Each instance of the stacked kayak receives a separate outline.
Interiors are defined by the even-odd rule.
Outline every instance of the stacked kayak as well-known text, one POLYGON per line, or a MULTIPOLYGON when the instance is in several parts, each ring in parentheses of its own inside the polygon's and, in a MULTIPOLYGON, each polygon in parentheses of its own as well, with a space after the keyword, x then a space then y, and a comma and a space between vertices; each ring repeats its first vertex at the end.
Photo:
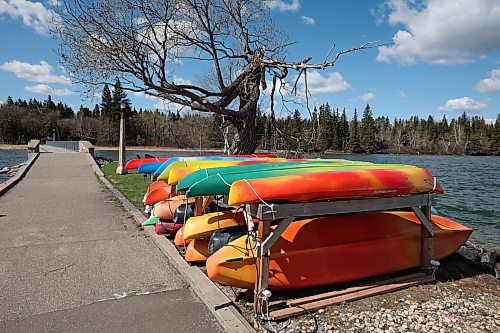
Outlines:
MULTIPOLYGON (((138 165, 138 171, 152 173, 156 179, 145 194, 144 205, 154 205, 151 217, 144 223, 155 224, 157 232, 175 236, 174 243, 182 249, 186 261, 194 263, 206 263, 207 275, 214 281, 239 288, 254 288, 256 276, 255 260, 256 246, 252 231, 260 221, 243 210, 245 204, 311 203, 321 201, 352 200, 367 198, 386 198, 430 193, 443 194, 444 190, 428 170, 416 166, 401 164, 379 164, 339 159, 283 159, 266 156, 230 157, 220 156, 200 157, 173 157, 163 162, 153 161, 138 165), (225 204, 218 201, 225 196, 225 204)), ((302 218, 291 223, 270 249, 269 288, 278 290, 304 288, 355 280, 409 269, 420 266, 420 221, 413 212, 401 210, 302 218)), ((470 236, 472 230, 442 216, 433 215, 431 221, 434 231, 434 259, 442 259, 458 250, 470 236)))

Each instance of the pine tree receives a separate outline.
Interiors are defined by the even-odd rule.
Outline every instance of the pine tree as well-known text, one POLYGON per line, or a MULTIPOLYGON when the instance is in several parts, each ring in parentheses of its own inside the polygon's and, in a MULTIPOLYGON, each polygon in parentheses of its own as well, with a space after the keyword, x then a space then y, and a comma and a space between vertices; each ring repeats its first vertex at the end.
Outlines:
POLYGON ((496 119, 493 130, 491 142, 491 148, 494 154, 500 154, 500 114, 499 114, 496 119))
POLYGON ((9 95, 6 102, 6 105, 14 105, 14 102, 11 96, 9 95))
POLYGON ((318 147, 320 151, 325 151, 331 148, 332 144, 332 135, 333 137, 332 128, 332 115, 330 106, 327 104, 319 106, 319 114, 318 137, 318 147))
POLYGON ((346 151, 349 141, 349 124, 348 122, 345 108, 344 108, 340 117, 339 124, 339 131, 338 135, 339 139, 339 147, 342 151, 346 151))
POLYGON ((104 117, 110 117, 112 112, 112 99, 111 92, 108 85, 106 83, 101 94, 101 116, 104 117))
POLYGON ((351 123, 351 127, 349 141, 349 147, 352 153, 357 153, 361 152, 360 140, 359 135, 359 125, 358 120, 357 109, 355 108, 352 122, 351 123))
POLYGON ((372 112, 370 108, 369 104, 367 104, 364 110, 361 122, 360 131, 360 143, 363 150, 370 153, 374 152, 376 147, 376 128, 375 123, 372 112))
POLYGON ((95 104, 94 108, 92 112, 92 117, 95 118, 99 118, 100 116, 100 109, 98 104, 95 104))

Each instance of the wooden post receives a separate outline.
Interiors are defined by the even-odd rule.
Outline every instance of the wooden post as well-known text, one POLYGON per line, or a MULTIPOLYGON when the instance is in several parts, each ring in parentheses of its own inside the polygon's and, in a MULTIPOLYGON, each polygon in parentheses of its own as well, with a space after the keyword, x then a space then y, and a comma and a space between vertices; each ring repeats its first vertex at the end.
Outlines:
POLYGON ((203 207, 203 197, 196 197, 195 200, 195 216, 199 216, 202 215, 203 207))
MULTIPOLYGON (((433 235, 428 230, 424 223, 421 223, 420 232, 421 230, 421 267, 424 272, 430 273, 431 269, 431 260, 433 259, 434 253, 433 235)), ((421 209, 424 215, 429 222, 431 221, 431 206, 422 206, 421 209)), ((430 226, 432 229, 432 224, 430 226)))
MULTIPOLYGON (((256 258, 257 274, 255 283, 254 296, 254 309, 257 313, 257 303, 260 293, 264 290, 268 288, 269 268, 269 253, 260 253, 260 249, 256 249, 258 254, 256 258)), ((263 241, 267 238, 270 233, 270 223, 269 219, 264 221, 260 221, 259 224, 257 234, 257 239, 260 247, 263 241)))

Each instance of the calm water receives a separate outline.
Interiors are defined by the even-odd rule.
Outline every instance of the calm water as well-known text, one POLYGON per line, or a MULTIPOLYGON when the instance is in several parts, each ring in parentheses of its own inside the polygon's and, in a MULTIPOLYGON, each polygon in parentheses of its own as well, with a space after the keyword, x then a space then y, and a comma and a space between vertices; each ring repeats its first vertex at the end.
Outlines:
MULTIPOLYGON (((27 150, 23 149, 21 150, 0 150, 0 169, 4 168, 5 167, 17 165, 27 160, 27 150)), ((9 178, 6 174, 0 173, 0 183, 4 182, 5 181, 9 178)))

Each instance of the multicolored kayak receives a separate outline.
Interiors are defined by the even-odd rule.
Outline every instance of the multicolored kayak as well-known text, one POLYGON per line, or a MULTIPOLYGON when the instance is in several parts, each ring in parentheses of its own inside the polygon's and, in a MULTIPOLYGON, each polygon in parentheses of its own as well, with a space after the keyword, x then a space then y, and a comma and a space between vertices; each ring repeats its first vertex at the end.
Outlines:
POLYGON ((210 156, 188 157, 176 157, 172 158, 165 162, 159 167, 154 171, 154 176, 158 177, 171 163, 181 161, 213 161, 218 160, 222 161, 227 160, 257 160, 263 158, 273 158, 268 155, 261 155, 265 157, 260 157, 260 155, 227 155, 223 156, 210 156))
POLYGON ((326 200, 355 199, 366 197, 388 197, 433 192, 439 194, 445 193, 435 178, 425 169, 414 167, 408 167, 397 169, 351 170, 313 173, 267 178, 238 180, 232 184, 229 194, 228 205, 239 205, 264 201, 269 202, 275 201, 286 202, 305 202, 326 200))
MULTIPOLYGON (((309 219, 292 223, 277 241, 270 250, 269 289, 288 289, 312 287, 348 281, 395 272, 420 266, 420 222, 413 212, 378 212, 374 213, 353 214, 309 219)), ((254 251, 244 249, 253 249, 253 241, 244 236, 223 247, 208 258, 206 265, 209 278, 220 283, 236 287, 253 289, 256 275, 254 251)), ((439 216, 432 216, 434 231, 434 259, 441 259, 457 251, 468 239, 472 230, 453 221, 439 216)))
POLYGON ((169 157, 165 157, 167 158, 143 158, 133 159, 127 162, 125 166, 125 169, 128 170, 138 169, 139 166, 143 164, 154 162, 163 162, 169 159, 169 157))
POLYGON ((188 262, 193 263, 204 263, 210 255, 208 251, 208 246, 209 242, 208 239, 196 239, 191 242, 187 247, 184 259, 188 262))
POLYGON ((181 179, 179 181, 176 188, 183 191, 187 190, 196 183, 210 176, 219 174, 223 176, 230 173, 241 173, 258 172, 267 170, 293 167, 310 164, 329 164, 327 165, 342 163, 349 164, 371 164, 373 163, 365 162, 350 161, 343 159, 312 159, 308 160, 300 159, 289 160, 276 162, 272 162, 265 164, 261 164, 238 166, 214 168, 202 168, 198 171, 195 171, 185 176, 181 179))
POLYGON ((230 187, 235 181, 246 179, 246 180, 262 178, 270 178, 291 175, 300 175, 330 171, 359 170, 367 170, 386 169, 390 170, 394 169, 417 168, 413 166, 400 164, 386 164, 356 163, 306 163, 297 165, 279 166, 272 167, 251 172, 245 172, 233 173, 219 174, 207 177, 192 185, 186 193, 188 197, 229 194, 230 187))
POLYGON ((241 226, 245 227, 246 224, 244 216, 242 211, 228 210, 229 211, 215 212, 189 218, 184 225, 183 234, 184 239, 188 240, 191 239, 195 239, 209 237, 217 230, 230 227, 241 226))
POLYGON ((198 166, 204 168, 234 166, 252 164, 258 164, 269 163, 270 159, 265 159, 260 158, 256 159, 252 159, 218 160, 188 161, 178 161, 170 163, 157 178, 159 180, 165 180, 171 185, 176 185, 167 181, 169 180, 170 173, 177 168, 188 167, 194 167, 198 166))

